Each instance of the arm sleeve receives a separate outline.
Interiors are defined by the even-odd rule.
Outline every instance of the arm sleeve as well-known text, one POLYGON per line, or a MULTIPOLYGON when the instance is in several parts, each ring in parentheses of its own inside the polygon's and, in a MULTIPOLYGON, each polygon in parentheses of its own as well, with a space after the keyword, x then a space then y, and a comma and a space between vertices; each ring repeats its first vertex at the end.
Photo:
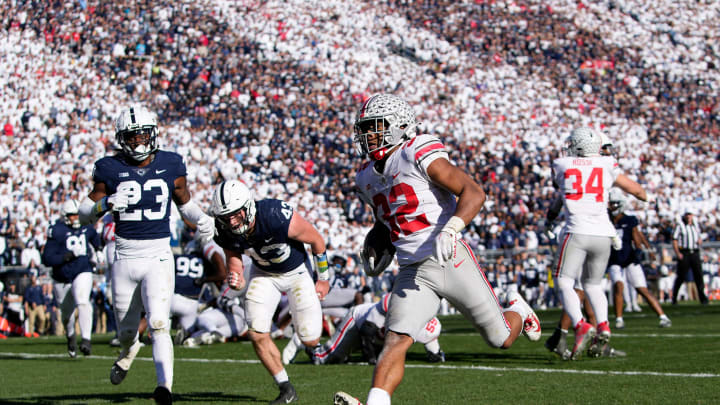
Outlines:
POLYGON ((184 218, 195 224, 204 216, 206 215, 198 205, 194 201, 190 200, 188 202, 182 205, 178 206, 179 211, 184 218))
POLYGON ((79 218, 82 225, 92 224, 96 222, 107 210, 106 196, 96 202, 92 201, 89 197, 85 197, 85 199, 81 203, 78 210, 79 212, 79 218))
POLYGON ((42 254, 42 261, 44 265, 51 267, 55 267, 60 265, 64 263, 64 254, 63 249, 61 249, 57 240, 53 238, 47 240, 47 242, 42 254))

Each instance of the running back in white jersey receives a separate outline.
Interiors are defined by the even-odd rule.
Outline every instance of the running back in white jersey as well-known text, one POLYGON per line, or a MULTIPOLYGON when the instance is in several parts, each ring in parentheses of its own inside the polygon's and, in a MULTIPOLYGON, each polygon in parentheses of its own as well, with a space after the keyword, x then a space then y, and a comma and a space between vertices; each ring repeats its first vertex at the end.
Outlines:
POLYGON ((607 212, 609 191, 620 172, 618 165, 614 158, 610 156, 594 156, 592 157, 564 157, 556 159, 553 163, 554 179, 563 196, 563 201, 567 222, 566 228, 568 233, 601 236, 615 236, 615 230, 607 212))
POLYGON ((420 135, 402 144, 386 161, 384 173, 377 172, 372 161, 363 166, 356 175, 356 182, 362 199, 373 207, 377 219, 381 220, 390 230, 392 240, 397 252, 398 264, 402 266, 418 262, 434 253, 434 243, 435 237, 455 211, 456 200, 453 194, 432 182, 427 173, 428 166, 438 158, 448 159, 448 155, 442 143, 438 138, 428 135, 420 135))

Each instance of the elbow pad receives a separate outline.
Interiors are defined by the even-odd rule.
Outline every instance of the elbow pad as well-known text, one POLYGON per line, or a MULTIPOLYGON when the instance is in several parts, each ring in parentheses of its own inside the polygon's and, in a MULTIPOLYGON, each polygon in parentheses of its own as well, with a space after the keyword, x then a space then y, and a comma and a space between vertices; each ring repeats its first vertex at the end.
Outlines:
POLYGON ((90 224, 95 222, 106 212, 108 208, 106 196, 96 202, 92 200, 88 197, 85 197, 78 208, 79 219, 82 225, 90 224))

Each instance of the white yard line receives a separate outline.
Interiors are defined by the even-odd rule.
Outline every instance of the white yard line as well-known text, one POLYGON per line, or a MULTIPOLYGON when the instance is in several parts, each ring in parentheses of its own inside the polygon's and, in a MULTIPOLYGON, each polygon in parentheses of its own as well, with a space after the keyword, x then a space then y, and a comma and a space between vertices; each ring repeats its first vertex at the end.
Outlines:
MULTIPOLYGON (((704 373, 679 373, 669 372, 635 371, 591 370, 563 369, 512 367, 495 367, 467 365, 439 365, 407 364, 405 368, 429 369, 470 370, 500 372, 556 373, 616 376, 614 375, 631 376, 647 376, 693 378, 715 378, 720 377, 720 374, 704 373)), ((261 363, 257 360, 219 359, 189 358, 175 358, 175 362, 206 363, 256 364, 261 363)), ((64 358, 68 358, 68 354, 47 354, 25 353, 0 352, 0 357, 19 357, 25 359, 64 358)), ((115 360, 117 357, 109 356, 93 356, 85 358, 89 360, 115 360)), ((145 361, 152 361, 152 358, 146 357, 137 357, 136 360, 145 361)), ((349 363, 353 365, 368 365, 365 363, 349 363)))

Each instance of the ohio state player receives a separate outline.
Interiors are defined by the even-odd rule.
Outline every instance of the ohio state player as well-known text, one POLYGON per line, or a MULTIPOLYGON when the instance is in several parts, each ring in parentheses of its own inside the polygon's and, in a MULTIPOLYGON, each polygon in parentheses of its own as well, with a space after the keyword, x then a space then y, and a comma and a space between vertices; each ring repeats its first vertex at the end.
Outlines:
MULTIPOLYGON (((462 229, 478 214, 485 200, 485 192, 469 175, 450 163, 444 145, 438 138, 428 135, 416 135, 417 122, 412 107, 401 98, 387 93, 371 96, 362 106, 356 117, 354 142, 359 152, 372 158, 357 173, 356 182, 361 198, 373 208, 377 221, 387 228, 396 250, 400 271, 394 284, 386 322, 387 334, 382 352, 374 371, 373 384, 367 400, 369 405, 390 403, 390 397, 403 378, 406 352, 417 338, 419 332, 436 313, 443 297, 454 304, 481 333, 486 342, 495 348, 509 348, 523 329, 531 340, 540 339, 540 324, 532 310, 518 293, 510 293, 510 306, 503 311, 470 248, 459 236, 462 229)), ((336 403, 357 403, 356 399, 342 391, 335 395, 336 403)))
POLYGON ((567 141, 567 155, 553 161, 554 181, 560 190, 567 221, 563 231, 564 236, 561 242, 553 275, 556 281, 556 288, 562 301, 564 311, 568 314, 575 329, 575 342, 571 357, 576 360, 595 336, 597 330, 582 318, 580 300, 573 287, 578 275, 597 318, 598 345, 603 346, 609 341, 611 332, 608 323, 608 304, 601 283, 610 254, 612 238, 616 236, 616 231, 607 214, 609 189, 614 185, 642 200, 647 201, 646 192, 639 184, 622 174, 615 159, 611 156, 600 156, 602 141, 600 134, 587 127, 580 127, 573 130, 567 141))

